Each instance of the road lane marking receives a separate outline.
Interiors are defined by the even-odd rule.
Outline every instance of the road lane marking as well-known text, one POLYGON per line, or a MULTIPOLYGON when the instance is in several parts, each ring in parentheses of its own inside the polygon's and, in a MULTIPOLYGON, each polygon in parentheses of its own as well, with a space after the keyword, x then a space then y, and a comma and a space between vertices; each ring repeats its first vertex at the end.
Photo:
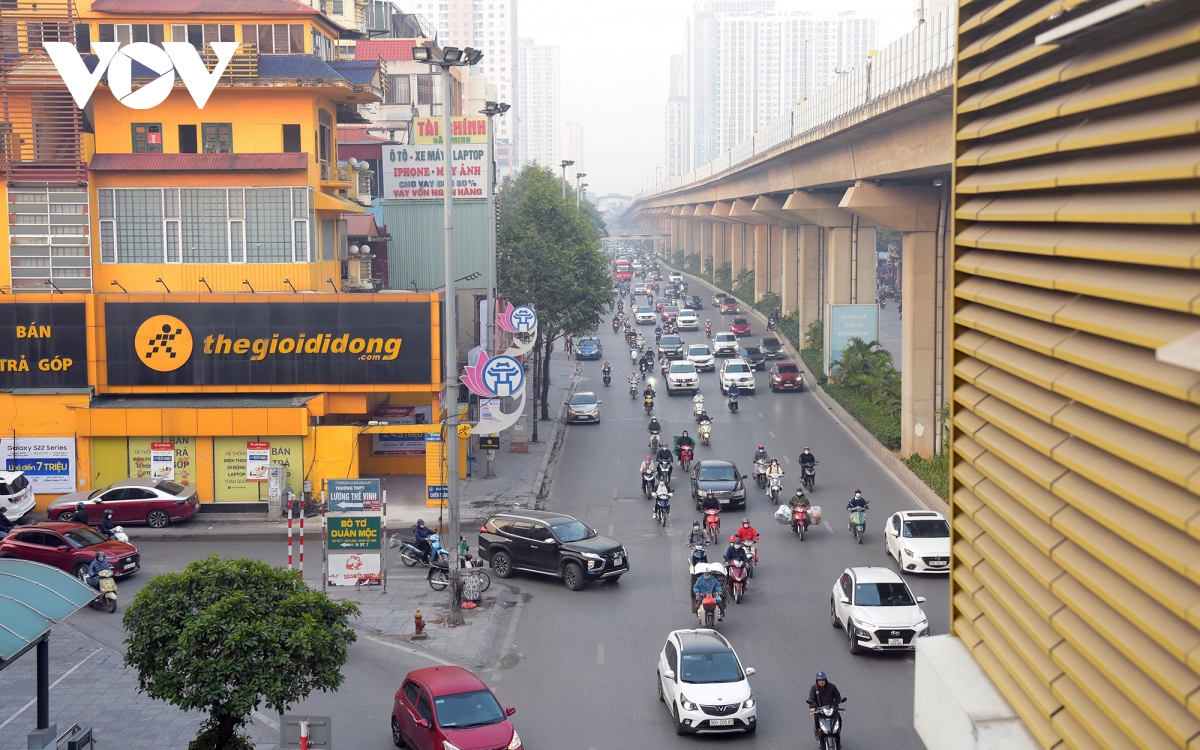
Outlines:
POLYGON ((830 533, 834 533, 834 531, 832 527, 832 524, 828 524, 827 526, 826 524, 826 530, 830 533))
POLYGON ((614 525, 610 524, 608 528, 608 534, 611 538, 614 532, 614 525))
POLYGON ((758 417, 763 418, 764 416, 762 412, 761 411, 757 413, 758 417))
POLYGON ((360 638, 385 646, 427 659, 445 666, 458 666, 453 662, 444 660, 415 649, 410 648, 393 643, 371 636, 359 634, 360 638))
POLYGON ((597 652, 596 661, 597 665, 603 665, 604 661, 604 642, 597 643, 597 652))
POLYGON ((785 454, 784 459, 785 463, 789 464, 791 463, 790 458, 786 455, 785 454))
POLYGON ((769 434, 772 439, 775 439, 776 437, 775 433, 770 431, 769 430, 769 434))
MULTIPOLYGON (((73 673, 93 656, 99 653, 103 650, 98 648, 86 656, 54 682, 50 686, 50 690, 56 687, 65 679, 73 673)), ((31 707, 36 703, 36 698, 33 698, 15 713, 2 723, 0 723, 0 729, 2 729, 16 719, 25 711, 31 707)))

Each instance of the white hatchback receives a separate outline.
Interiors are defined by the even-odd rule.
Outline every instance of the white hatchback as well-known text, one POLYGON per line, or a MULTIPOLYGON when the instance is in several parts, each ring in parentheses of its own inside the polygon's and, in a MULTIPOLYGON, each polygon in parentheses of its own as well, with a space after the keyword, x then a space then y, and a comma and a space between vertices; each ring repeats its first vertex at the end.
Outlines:
POLYGON ((928 618, 919 605, 925 601, 925 597, 915 597, 901 576, 890 568, 870 567, 846 568, 833 587, 830 605, 831 624, 835 628, 843 628, 846 632, 848 648, 851 654, 856 655, 867 649, 877 651, 914 650, 917 638, 930 635, 928 618))
POLYGON ((658 697, 666 704, 673 719, 676 735, 741 732, 752 733, 757 729, 756 700, 747 678, 756 673, 752 667, 743 667, 729 641, 715 630, 705 629, 671 631, 660 654, 657 669, 658 697))
POLYGON ((699 324, 697 316, 693 310, 687 309, 682 309, 677 313, 676 322, 679 329, 697 330, 699 324))
POLYGON ((917 573, 948 573, 951 550, 950 528, 945 516, 936 511, 917 511, 904 511, 893 514, 884 526, 885 552, 896 560, 902 570, 917 573))

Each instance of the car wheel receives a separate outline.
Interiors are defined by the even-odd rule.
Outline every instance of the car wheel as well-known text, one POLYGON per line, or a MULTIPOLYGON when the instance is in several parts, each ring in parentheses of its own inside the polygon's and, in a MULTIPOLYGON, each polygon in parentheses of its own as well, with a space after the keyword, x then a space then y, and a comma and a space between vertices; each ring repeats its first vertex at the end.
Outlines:
POLYGON ((840 624, 836 614, 836 611, 832 597, 830 601, 830 606, 831 626, 836 629, 840 627, 840 624))
POLYGON ((848 638, 848 650, 851 655, 859 655, 862 651, 855 633, 855 627, 852 620, 848 620, 845 628, 848 638))
POLYGON ((677 707, 674 713, 674 726, 676 735, 682 736, 686 734, 686 730, 679 717, 679 710, 677 707))
POLYGON ((164 528, 169 524, 170 520, 169 515, 164 511, 160 509, 155 509, 148 514, 146 520, 147 524, 152 528, 159 529, 164 528))
POLYGON ((391 720, 392 742, 398 747, 405 748, 405 743, 402 737, 400 724, 394 715, 391 720))
POLYGON ((89 564, 80 562, 73 567, 73 573, 78 580, 86 581, 88 574, 89 564))
POLYGON ((564 569, 563 578, 565 584, 570 591, 578 591, 583 589, 586 583, 586 579, 580 565, 573 562, 567 564, 564 569))
POLYGON ((57 516, 57 520, 60 522, 70 522, 74 521, 75 515, 73 511, 64 511, 57 516))
POLYGON ((492 554, 491 561, 491 566, 493 571, 499 577, 503 579, 509 578, 512 574, 512 563, 508 552, 498 551, 492 554))
POLYGON ((665 703, 665 698, 664 693, 662 687, 662 679, 661 674, 656 671, 656 682, 658 698, 660 701, 665 703))

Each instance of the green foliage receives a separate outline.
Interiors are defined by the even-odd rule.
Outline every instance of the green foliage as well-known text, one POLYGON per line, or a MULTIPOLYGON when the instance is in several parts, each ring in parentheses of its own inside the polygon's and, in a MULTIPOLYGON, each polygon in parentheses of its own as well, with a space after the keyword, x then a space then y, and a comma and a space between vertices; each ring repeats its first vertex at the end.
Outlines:
POLYGON ((712 255, 705 259, 702 269, 702 273, 710 279, 712 279, 714 262, 712 255))
POLYGON ((837 401, 862 425, 884 445, 892 451, 900 450, 901 443, 899 415, 869 399, 844 387, 829 383, 823 386, 825 392, 837 401))
POLYGON ((799 310, 794 310, 788 314, 782 317, 776 324, 775 330, 782 336, 786 338, 793 347, 800 350, 799 329, 799 310))
POLYGON ((738 274, 737 279, 732 288, 732 293, 737 297, 745 301, 753 302, 755 298, 755 271, 747 269, 742 269, 738 274))
POLYGON ((810 322, 805 334, 805 349, 823 350, 824 343, 823 320, 817 318, 810 322))
POLYGON ((129 634, 125 663, 137 671, 140 691, 186 710, 198 710, 210 714, 197 741, 209 742, 196 747, 229 750, 239 748, 236 732, 261 703, 280 712, 316 691, 334 690, 341 686, 348 647, 356 638, 348 619, 360 613, 352 603, 336 603, 305 585, 298 574, 254 559, 222 559, 214 555, 188 565, 184 572, 157 575, 136 596, 124 613, 123 623, 129 634))
POLYGON ((949 499, 949 453, 942 453, 926 459, 914 453, 905 462, 913 472, 944 499, 949 499))
POLYGON ((876 248, 877 252, 888 253, 893 247, 897 255, 902 248, 903 234, 899 232, 889 230, 879 227, 876 232, 876 248))
POLYGON ((715 286, 727 292, 732 292, 731 280, 732 266, 730 262, 725 262, 714 270, 713 275, 713 282, 715 286))
MULTIPOLYGON (((206 721, 202 726, 202 730, 195 740, 189 741, 188 750, 215 750, 220 747, 218 740, 220 728, 211 721, 206 721)), ((224 745, 225 750, 255 750, 256 746, 253 740, 241 730, 235 730, 232 740, 224 745)))
POLYGON ((894 366, 891 354, 882 348, 877 341, 866 342, 856 337, 850 339, 839 360, 832 362, 830 382, 872 402, 887 412, 899 416, 901 392, 901 376, 894 366))
POLYGON ((806 348, 800 351, 801 358, 816 377, 818 385, 823 386, 827 383, 827 379, 823 372, 823 350, 819 348, 806 348))
POLYGON ((774 292, 768 292, 763 294, 759 300, 751 303, 752 307, 765 315, 769 315, 776 311, 781 310, 782 306, 782 302, 780 296, 774 292))
POLYGON ((693 273, 698 273, 700 270, 700 254, 694 254, 689 256, 685 256, 683 270, 693 273))

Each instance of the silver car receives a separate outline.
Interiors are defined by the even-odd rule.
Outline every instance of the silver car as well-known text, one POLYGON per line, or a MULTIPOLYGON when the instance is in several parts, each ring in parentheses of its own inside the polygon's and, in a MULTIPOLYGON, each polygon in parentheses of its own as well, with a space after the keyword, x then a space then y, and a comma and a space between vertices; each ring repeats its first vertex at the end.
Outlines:
POLYGON ((568 402, 567 422, 587 422, 600 423, 600 401, 593 392, 580 392, 573 395, 568 402))

